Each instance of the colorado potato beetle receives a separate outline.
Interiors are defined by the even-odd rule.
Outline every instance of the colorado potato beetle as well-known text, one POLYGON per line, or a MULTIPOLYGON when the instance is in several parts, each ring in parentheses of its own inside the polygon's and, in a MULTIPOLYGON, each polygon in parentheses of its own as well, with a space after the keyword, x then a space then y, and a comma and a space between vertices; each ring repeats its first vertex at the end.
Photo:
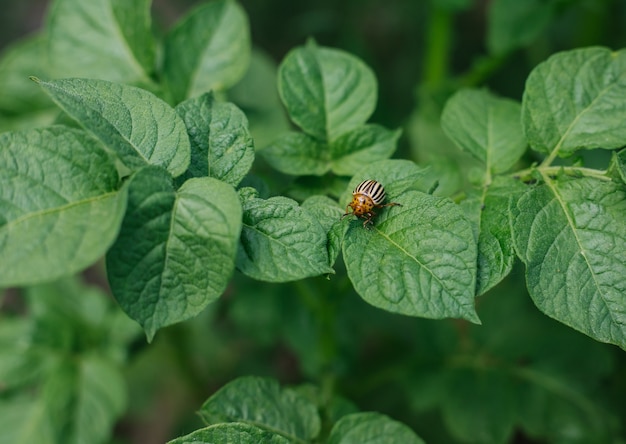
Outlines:
POLYGON ((376 214, 374 209, 390 206, 402 206, 394 201, 383 205, 386 195, 383 185, 371 178, 360 183, 354 190, 352 200, 346 208, 346 212, 341 218, 352 215, 365 219, 362 227, 367 228, 367 224, 373 224, 372 219, 376 214), (348 211, 351 207, 352 212, 348 211))

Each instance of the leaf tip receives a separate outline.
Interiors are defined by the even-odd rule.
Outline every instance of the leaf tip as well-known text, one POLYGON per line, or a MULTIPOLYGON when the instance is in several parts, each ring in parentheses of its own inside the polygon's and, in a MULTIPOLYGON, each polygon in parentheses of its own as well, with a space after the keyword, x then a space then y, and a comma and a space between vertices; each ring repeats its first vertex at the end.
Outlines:
POLYGON ((462 318, 474 324, 478 325, 482 325, 482 322, 477 314, 474 310, 467 312, 462 318))

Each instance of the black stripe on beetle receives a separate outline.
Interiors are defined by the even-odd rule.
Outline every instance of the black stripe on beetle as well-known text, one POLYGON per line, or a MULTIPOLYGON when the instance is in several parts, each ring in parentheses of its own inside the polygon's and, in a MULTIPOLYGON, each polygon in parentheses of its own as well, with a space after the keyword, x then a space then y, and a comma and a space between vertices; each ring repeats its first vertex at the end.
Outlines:
POLYGON ((383 185, 371 178, 360 183, 353 191, 353 198, 346 208, 346 212, 341 218, 352 215, 365 219, 363 226, 366 229, 368 224, 373 224, 372 219, 376 214, 374 209, 390 206, 402 206, 394 201, 383 205, 386 195, 383 185), (351 207, 352 212, 349 211, 351 207))

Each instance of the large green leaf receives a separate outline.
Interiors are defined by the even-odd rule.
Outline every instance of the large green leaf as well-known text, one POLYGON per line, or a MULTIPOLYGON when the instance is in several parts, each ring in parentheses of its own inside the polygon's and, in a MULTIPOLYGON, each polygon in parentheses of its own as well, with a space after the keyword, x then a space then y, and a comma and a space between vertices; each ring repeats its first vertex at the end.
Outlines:
POLYGON ((229 383, 214 394, 204 403, 199 412, 204 421, 209 424, 232 422, 246 423, 281 435, 293 441, 301 440, 308 441, 316 437, 320 431, 320 420, 316 406, 305 397, 290 389, 281 389, 277 381, 272 379, 255 377, 243 377, 229 383))
POLYGON ((308 210, 300 207, 294 200, 283 197, 274 197, 266 200, 250 196, 243 202, 243 225, 237 257, 237 267, 245 274, 256 279, 273 282, 284 282, 327 273, 332 273, 334 269, 330 268, 326 242, 327 238, 325 229, 308 210))
POLYGON ((365 413, 356 413, 344 416, 335 424, 327 441, 328 444, 348 444, 353 443, 386 444, 392 442, 407 444, 423 444, 424 442, 406 425, 391 419, 384 415, 371 412, 365 413))
POLYGON ((306 46, 297 48, 289 52, 279 67, 278 87, 280 96, 288 111, 290 117, 304 132, 320 141, 331 142, 339 136, 365 123, 375 109, 377 95, 377 84, 374 74, 362 61, 343 51, 317 46, 311 39, 306 46))
POLYGON ((513 234, 516 249, 526 268, 528 290, 538 308, 546 314, 600 341, 612 343, 626 349, 626 260, 623 255, 626 250, 626 190, 623 185, 593 178, 556 181, 549 180, 542 185, 532 188, 512 204, 513 234))
POLYGON ((626 101, 623 100, 626 95, 626 50, 613 52, 605 48, 593 47, 564 52, 556 54, 537 66, 528 77, 523 98, 522 113, 522 121, 528 141, 533 149, 554 155, 567 156, 580 149, 591 149, 595 148, 614 149, 624 146, 626 138, 626 101))
POLYGON ((212 94, 204 94, 198 97, 186 100, 177 106, 176 110, 185 123, 191 143, 191 161, 188 171, 180 178, 185 180, 191 177, 214 177, 232 185, 236 187, 250 169, 254 160, 254 151, 253 142, 248 130, 248 124, 245 114, 233 104, 216 101, 212 94))
POLYGON ((165 39, 164 54, 164 77, 174 101, 178 102, 212 90, 223 90, 232 86, 240 80, 247 70, 250 56, 250 38, 248 21, 244 11, 239 4, 232 0, 216 0, 202 5, 194 10, 177 24, 165 39))
POLYGON ((388 199, 402 204, 402 206, 381 210, 372 229, 364 229, 361 222, 353 222, 344 239, 343 256, 349 277, 360 296, 370 304, 389 311, 403 314, 437 319, 448 317, 464 318, 474 322, 480 322, 474 308, 474 293, 476 278, 476 243, 470 222, 465 217, 459 207, 449 200, 414 191, 409 191, 399 195, 389 194, 388 199))
POLYGON ((268 431, 253 425, 242 423, 229 423, 227 424, 218 424, 202 429, 197 430, 187 435, 168 442, 168 444, 209 444, 226 443, 249 444, 289 444, 294 442, 272 431, 268 431))
POLYGON ((190 159, 190 145, 185 125, 174 109, 152 94, 139 88, 99 80, 77 79, 64 79, 47 82, 36 80, 58 105, 110 149, 116 152, 128 167, 137 168, 147 165, 158 165, 166 168, 174 176, 180 175, 187 169, 190 159))
POLYGON ((0 286, 21 285, 49 280, 79 271, 90 265, 103 255, 117 235, 126 205, 126 192, 118 190, 118 175, 114 160, 98 142, 82 131, 59 126, 0 135, 0 203, 0 286))
POLYGON ((149 77, 153 71, 155 55, 155 44, 151 31, 150 0, 55 0, 52 4, 47 21, 49 50, 48 59, 49 67, 54 77, 81 77, 102 79, 112 81, 148 85, 152 82, 149 77))
POLYGON ((241 207, 237 195, 231 186, 212 178, 196 178, 188 180, 178 191, 174 191, 170 175, 160 168, 150 167, 136 173, 130 183, 128 210, 119 237, 107 256, 107 270, 113 294, 127 314, 142 325, 150 341, 158 329, 194 316, 222 294, 234 269, 235 253, 241 227, 241 207))
POLYGON ((484 182, 492 174, 504 172, 513 166, 523 154, 526 149, 526 142, 522 129, 520 121, 521 108, 519 103, 509 99, 499 98, 484 90, 477 90, 465 89, 459 91, 449 99, 442 113, 441 120, 442 127, 448 136, 462 149, 470 153, 484 165, 486 170, 484 182))

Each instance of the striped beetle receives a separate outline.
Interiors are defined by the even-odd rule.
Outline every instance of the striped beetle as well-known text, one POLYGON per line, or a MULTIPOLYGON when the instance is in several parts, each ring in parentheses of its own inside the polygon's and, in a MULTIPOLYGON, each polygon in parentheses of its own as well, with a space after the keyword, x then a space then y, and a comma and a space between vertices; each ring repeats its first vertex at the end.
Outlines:
POLYGON ((393 202, 385 204, 381 203, 385 200, 386 193, 382 184, 372 179, 369 179, 362 182, 354 189, 352 202, 346 206, 346 213, 341 217, 343 218, 349 215, 354 215, 365 219, 362 227, 367 228, 367 224, 373 224, 372 219, 376 214, 373 210, 379 208, 390 206, 401 206, 401 204, 393 202), (348 211, 351 207, 352 212, 348 211))

